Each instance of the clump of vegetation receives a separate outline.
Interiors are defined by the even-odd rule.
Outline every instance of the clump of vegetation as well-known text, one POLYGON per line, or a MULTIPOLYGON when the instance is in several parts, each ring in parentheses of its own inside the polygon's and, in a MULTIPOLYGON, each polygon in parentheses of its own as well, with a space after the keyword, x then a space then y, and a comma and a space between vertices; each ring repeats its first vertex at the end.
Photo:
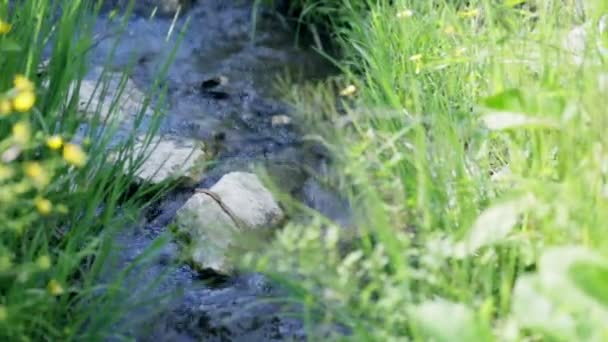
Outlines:
MULTIPOLYGON (((108 162, 109 145, 115 133, 111 118, 102 127, 100 117, 113 117, 106 113, 98 113, 88 122, 78 110, 79 96, 77 89, 87 70, 87 54, 93 43, 93 27, 100 3, 75 0, 56 1, 40 0, 28 0, 17 2, 0 1, 0 150, 0 341, 77 340, 101 340, 111 332, 125 307, 119 279, 111 278, 105 282, 100 281, 100 271, 110 252, 112 233, 132 222, 148 201, 142 192, 126 195, 134 176, 132 170, 124 167, 126 158, 139 158, 125 153, 132 145, 131 140, 118 144, 119 156, 112 163, 108 162)), ((154 134, 156 125, 149 126, 148 135, 154 134)), ((134 133, 139 129, 139 123, 132 127, 134 133)), ((125 23, 116 19, 117 28, 125 23)), ((124 273, 117 273, 116 278, 124 277, 124 273)))
POLYGON ((310 1, 297 1, 308 18, 334 17, 328 22, 343 53, 340 64, 344 73, 338 90, 328 84, 299 87, 289 94, 293 103, 310 117, 311 127, 334 153, 338 184, 354 205, 354 227, 340 228, 320 216, 305 226, 292 224, 279 233, 274 247, 254 264, 258 269, 280 278, 306 307, 306 318, 312 333, 325 323, 354 340, 517 341, 545 340, 568 341, 599 341, 605 339, 608 303, 602 291, 608 284, 608 239, 604 225, 608 222, 607 141, 603 133, 607 116, 605 94, 608 89, 608 35, 607 22, 608 6, 604 1, 421 1, 310 1))

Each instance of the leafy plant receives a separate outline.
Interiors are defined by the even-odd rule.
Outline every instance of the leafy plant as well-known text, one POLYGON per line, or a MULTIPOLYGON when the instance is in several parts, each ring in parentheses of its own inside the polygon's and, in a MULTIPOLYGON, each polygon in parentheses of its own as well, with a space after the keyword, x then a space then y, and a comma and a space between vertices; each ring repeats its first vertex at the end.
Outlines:
MULTIPOLYGON (((162 188, 131 191, 137 164, 145 155, 132 153, 135 134, 143 134, 149 140, 157 130, 161 113, 156 109, 147 127, 142 124, 152 97, 157 100, 158 108, 162 108, 163 94, 162 79, 169 62, 163 65, 132 125, 126 128, 132 138, 114 143, 120 120, 115 110, 124 88, 116 90, 109 113, 97 108, 92 118, 88 118, 79 111, 79 102, 87 100, 79 97, 79 88, 88 68, 87 54, 94 43, 93 28, 102 2, 27 0, 16 2, 0 1, 0 160, 0 339, 8 341, 25 340, 99 340, 120 332, 115 330, 123 312, 135 303, 120 288, 131 267, 102 282, 101 272, 111 253, 114 234, 135 221, 144 207, 162 192, 162 188), (113 162, 109 162, 109 153, 116 153, 113 162)), ((132 7, 132 2, 121 21, 114 22, 119 29, 127 23, 132 7)), ((107 82, 100 78, 98 86, 102 89, 107 82)))

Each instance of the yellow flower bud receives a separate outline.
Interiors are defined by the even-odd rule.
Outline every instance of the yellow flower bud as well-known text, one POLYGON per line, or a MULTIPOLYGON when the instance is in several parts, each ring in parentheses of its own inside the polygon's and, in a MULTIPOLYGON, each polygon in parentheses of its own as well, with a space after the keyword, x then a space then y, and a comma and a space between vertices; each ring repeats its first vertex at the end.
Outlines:
POLYGON ((36 263, 39 269, 44 270, 48 270, 51 266, 51 260, 49 256, 47 255, 42 255, 37 259, 36 263))
POLYGON ((0 20, 0 34, 5 34, 10 32, 12 27, 12 25, 4 21, 0 20))
POLYGON ((59 136, 55 135, 48 138, 46 141, 47 146, 51 149, 56 150, 60 149, 63 145, 63 139, 59 136))
POLYGON ((26 112, 30 110, 34 105, 36 98, 35 93, 31 90, 25 90, 18 93, 13 100, 13 106, 16 111, 22 112, 26 112))
POLYGON ((354 94, 357 90, 357 89, 354 85, 350 84, 352 85, 348 85, 347 87, 340 91, 340 95, 343 96, 350 96, 354 94))
POLYGON ((34 89, 34 84, 28 79, 24 76, 19 74, 14 77, 14 81, 13 81, 15 89, 19 90, 20 91, 33 91, 34 89))
POLYGON ((48 283, 48 284, 47 288, 50 294, 54 296, 58 296, 64 293, 64 290, 60 283, 57 280, 53 279, 48 283))
POLYGON ((31 179, 38 188, 42 188, 49 184, 50 178, 49 174, 44 170, 40 163, 36 162, 27 162, 24 166, 26 176, 31 179))
POLYGON ((28 122, 22 121, 14 124, 12 130, 13 138, 17 143, 22 144, 26 144, 30 139, 31 134, 31 130, 28 122))
POLYGON ((35 205, 38 212, 43 215, 47 215, 51 213, 52 209, 52 204, 48 199, 42 198, 41 199, 40 197, 35 199, 35 205))
POLYGON ((3 98, 4 99, 0 99, 0 114, 3 115, 7 115, 11 113, 13 108, 12 109, 12 104, 10 100, 3 98))
POLYGON ((65 143, 63 151, 63 157, 66 162, 77 167, 81 167, 85 165, 87 157, 85 153, 81 148, 81 147, 75 144, 69 143, 65 143))

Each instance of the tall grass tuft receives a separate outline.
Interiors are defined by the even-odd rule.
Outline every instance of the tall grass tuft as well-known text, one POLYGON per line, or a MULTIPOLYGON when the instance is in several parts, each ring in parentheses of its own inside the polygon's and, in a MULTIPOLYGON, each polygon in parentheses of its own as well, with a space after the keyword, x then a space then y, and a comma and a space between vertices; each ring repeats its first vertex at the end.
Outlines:
MULTIPOLYGON (((154 195, 130 190, 135 176, 130 159, 140 160, 144 156, 130 153, 134 140, 129 138, 115 145, 119 117, 114 113, 123 89, 116 93, 110 113, 101 113, 98 108, 93 119, 86 119, 79 111, 79 103, 89 99, 81 99, 77 90, 89 68, 87 56, 95 42, 93 28, 102 2, 71 0, 26 0, 17 2, 0 1, 0 170, 0 340, 7 341, 84 341, 100 340, 120 332, 114 330, 124 311, 126 294, 122 292, 121 281, 127 274, 117 272, 109 281, 101 282, 101 271, 112 251, 112 238, 115 233, 133 223, 154 195), (118 151, 117 156, 109 163, 110 145, 118 151)), ((127 128, 131 136, 142 133, 150 137, 157 131, 160 115, 158 110, 151 116, 147 126, 142 126, 144 116, 153 98, 161 108, 163 97, 162 78, 167 69, 163 66, 132 126, 127 128)), ((122 18, 116 20, 117 27, 125 27, 132 8, 132 2, 122 18)), ((105 82, 100 79, 99 88, 103 89, 105 82)))

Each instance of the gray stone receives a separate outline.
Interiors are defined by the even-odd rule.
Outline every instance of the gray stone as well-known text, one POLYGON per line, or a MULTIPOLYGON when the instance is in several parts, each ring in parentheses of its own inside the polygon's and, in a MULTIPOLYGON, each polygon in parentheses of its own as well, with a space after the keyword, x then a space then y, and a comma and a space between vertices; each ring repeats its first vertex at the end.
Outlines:
POLYGON ((211 269, 220 273, 227 274, 232 273, 235 267, 231 258, 237 252, 251 250, 255 237, 262 237, 267 234, 283 220, 284 214, 270 192, 254 174, 242 172, 232 172, 222 177, 219 182, 207 192, 199 192, 193 195, 177 213, 175 223, 178 235, 185 238, 186 243, 185 252, 186 257, 198 270, 211 269))
POLYGON ((260 228, 277 225, 283 218, 283 213, 277 203, 274 199, 272 194, 261 182, 255 174, 243 172, 232 172, 222 177, 218 183, 211 188, 211 191, 218 195, 221 199, 236 215, 236 216, 250 228, 260 228))
POLYGON ((154 138, 150 144, 146 147, 143 139, 139 139, 134 146, 134 156, 138 156, 142 153, 147 157, 138 169, 136 173, 137 177, 142 181, 149 182, 153 184, 157 184, 169 180, 181 179, 190 184, 194 184, 198 182, 202 176, 206 165, 207 157, 202 143, 196 141, 175 136, 166 135, 154 138))
POLYGON ((232 269, 227 257, 228 250, 235 234, 238 234, 238 227, 232 219, 213 198, 203 193, 197 193, 191 197, 177 213, 176 220, 177 233, 186 237, 189 242, 185 249, 185 255, 194 266, 199 269, 211 269, 221 273, 230 273, 232 269))
MULTIPOLYGON (((142 110, 146 96, 129 78, 123 79, 122 73, 112 72, 107 72, 103 74, 103 67, 94 67, 81 82, 79 90, 79 98, 78 109, 90 119, 98 113, 100 120, 105 121, 112 114, 111 119, 116 118, 120 124, 132 123, 142 110), (111 107, 115 104, 115 108, 111 107)), ((152 115, 151 111, 148 107, 144 115, 152 115)))
POLYGON ((286 115, 275 115, 271 117, 271 124, 273 127, 284 126, 290 125, 292 122, 292 118, 286 115))

